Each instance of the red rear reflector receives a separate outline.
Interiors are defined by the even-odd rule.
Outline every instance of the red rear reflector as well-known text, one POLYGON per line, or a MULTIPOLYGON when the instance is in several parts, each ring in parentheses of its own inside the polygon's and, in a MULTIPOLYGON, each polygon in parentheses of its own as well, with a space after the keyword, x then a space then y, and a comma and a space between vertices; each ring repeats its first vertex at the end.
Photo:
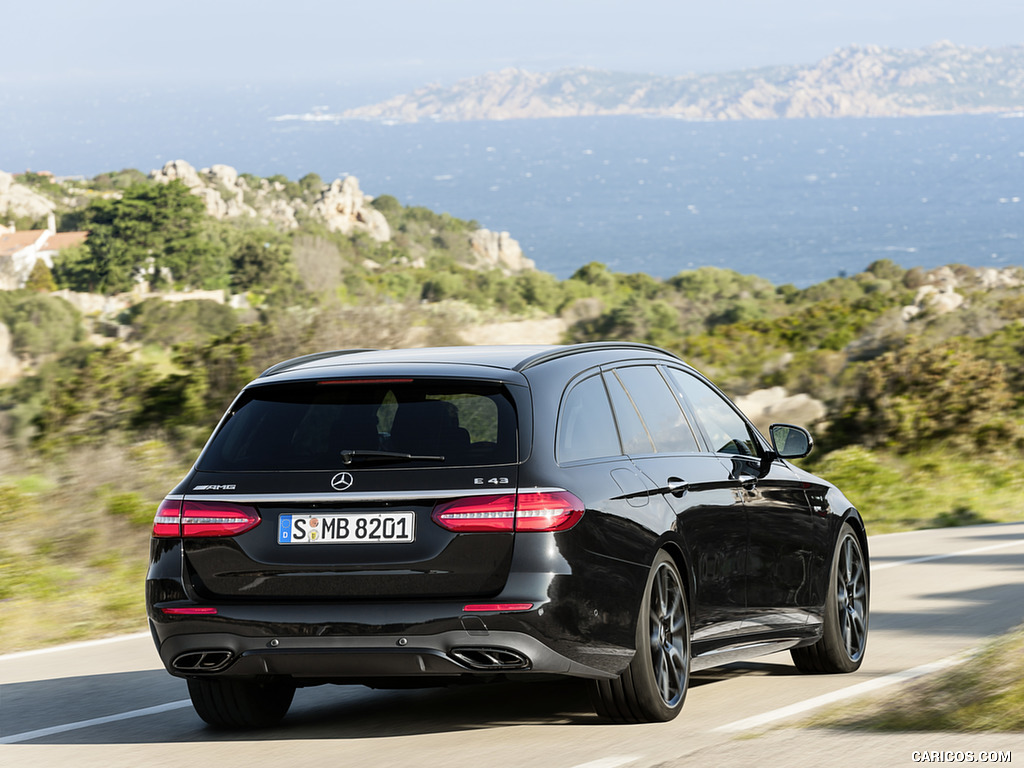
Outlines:
POLYGON ((572 528, 584 514, 584 503, 573 494, 563 491, 556 492, 511 494, 498 496, 469 497, 441 504, 435 508, 431 518, 439 525, 454 532, 503 532, 520 531, 524 532, 563 531, 572 528))
POLYGON ((533 608, 533 603, 498 603, 494 604, 473 604, 464 606, 463 610, 466 612, 482 612, 505 611, 527 611, 533 608))
POLYGON ((167 615, 213 615, 218 613, 217 609, 213 607, 200 607, 182 607, 176 608, 172 607, 166 608, 162 608, 161 612, 167 615))
POLYGON ((154 522, 152 536, 157 537, 213 537, 238 535, 254 528, 262 521, 255 507, 238 504, 215 502, 170 500, 165 498, 158 509, 154 522))

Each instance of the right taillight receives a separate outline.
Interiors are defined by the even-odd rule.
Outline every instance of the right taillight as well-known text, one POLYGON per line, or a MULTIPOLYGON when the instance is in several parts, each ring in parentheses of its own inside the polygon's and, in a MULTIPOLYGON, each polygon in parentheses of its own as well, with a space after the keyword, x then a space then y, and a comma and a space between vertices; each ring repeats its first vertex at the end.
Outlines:
POLYGON ((220 537, 238 535, 254 528, 260 523, 261 519, 256 508, 246 505, 218 502, 165 500, 158 509, 153 528, 153 537, 220 537))
POLYGON ((438 525, 455 532, 542 532, 563 531, 572 528, 582 517, 585 509, 582 501, 574 495, 565 491, 553 491, 464 498, 438 505, 431 516, 438 525))
POLYGON ((552 492, 520 493, 518 497, 516 517, 516 531, 561 531, 571 529, 583 516, 585 508, 583 502, 573 494, 565 491, 552 492))

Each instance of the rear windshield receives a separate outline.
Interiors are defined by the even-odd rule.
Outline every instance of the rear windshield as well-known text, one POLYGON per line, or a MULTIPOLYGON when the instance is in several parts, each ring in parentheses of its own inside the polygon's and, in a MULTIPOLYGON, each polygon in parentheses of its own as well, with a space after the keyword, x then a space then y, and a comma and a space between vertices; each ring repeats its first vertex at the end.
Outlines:
POLYGON ((364 382, 328 381, 250 388, 238 402, 201 457, 198 468, 204 471, 330 470, 345 464, 362 467, 387 466, 469 466, 514 463, 517 457, 517 432, 514 408, 502 385, 495 384, 425 380, 393 380, 364 382))

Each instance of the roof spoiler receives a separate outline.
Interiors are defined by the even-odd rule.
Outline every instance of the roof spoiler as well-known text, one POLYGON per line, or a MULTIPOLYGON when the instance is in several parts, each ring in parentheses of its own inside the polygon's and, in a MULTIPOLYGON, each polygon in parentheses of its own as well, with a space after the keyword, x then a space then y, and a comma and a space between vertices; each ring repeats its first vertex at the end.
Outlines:
POLYGON ((318 352, 286 360, 273 365, 262 372, 257 378, 262 378, 276 374, 296 367, 303 364, 320 360, 341 356, 363 352, 379 351, 371 348, 358 348, 356 349, 346 349, 318 352))

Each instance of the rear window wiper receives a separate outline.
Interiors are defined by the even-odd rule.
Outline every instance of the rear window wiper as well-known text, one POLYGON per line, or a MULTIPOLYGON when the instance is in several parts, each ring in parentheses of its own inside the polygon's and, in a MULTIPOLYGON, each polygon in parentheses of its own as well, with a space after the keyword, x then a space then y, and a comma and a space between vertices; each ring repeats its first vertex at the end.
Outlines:
POLYGON ((430 461, 443 462, 446 457, 438 455, 419 455, 401 452, 368 450, 343 450, 340 454, 345 465, 349 465, 358 461, 430 461))

